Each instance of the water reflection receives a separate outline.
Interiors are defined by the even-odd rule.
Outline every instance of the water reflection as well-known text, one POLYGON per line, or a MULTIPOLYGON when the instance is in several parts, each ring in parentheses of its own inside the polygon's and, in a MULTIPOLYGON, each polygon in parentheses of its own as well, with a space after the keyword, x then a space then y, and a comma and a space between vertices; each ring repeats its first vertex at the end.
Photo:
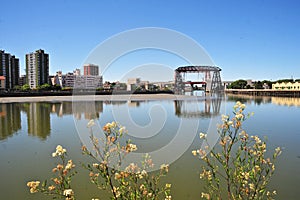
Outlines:
POLYGON ((283 106, 291 106, 300 107, 300 98, 294 97, 278 97, 260 96, 256 96, 240 95, 236 95, 228 94, 227 96, 227 100, 232 101, 242 101, 240 102, 251 104, 251 102, 253 102, 258 105, 265 104, 273 104, 283 106))
MULTIPOLYGON (((25 119, 27 120, 27 131, 29 136, 37 137, 42 140, 44 140, 51 134, 51 114, 60 117, 68 115, 72 115, 78 120, 83 119, 87 120, 100 118, 104 105, 109 106, 117 106, 139 107, 143 104, 149 103, 149 101, 113 101, 83 102, 80 101, 76 102, 56 102, 50 103, 42 102, 20 103, 4 103, 0 104, 0 140, 4 140, 21 130, 21 121, 25 119), (22 118, 22 113, 25 114, 22 118)), ((184 101, 178 100, 174 101, 174 112, 177 117, 182 118, 208 118, 219 115, 221 106, 222 98, 203 98, 202 100, 194 101, 184 101)), ((273 104, 283 106, 293 106, 300 107, 300 98, 282 97, 261 97, 234 95, 227 95, 227 100, 232 101, 240 101, 249 104, 253 103, 257 105, 264 104, 273 104)))
POLYGON ((3 140, 10 136, 16 132, 21 129, 21 106, 18 104, 0 104, 0 140, 3 140))
MULTIPOLYGON (((254 104, 259 105, 263 104, 267 104, 272 103, 271 97, 263 96, 256 96, 240 95, 236 95, 228 94, 227 96, 227 100, 232 101, 239 101, 243 103, 251 104, 251 102, 254 102, 254 104)), ((278 98, 280 97, 275 97, 278 98)))
POLYGON ((181 118, 208 118, 219 115, 220 111, 221 103, 222 99, 220 98, 205 98, 207 99, 203 99, 203 101, 180 101, 178 100, 174 101, 175 111, 176 116, 180 117, 181 118))
POLYGON ((26 114, 27 115, 27 119, 28 135, 33 136, 35 136, 43 140, 47 138, 50 135, 51 125, 50 119, 51 105, 47 103, 27 103, 22 105, 23 110, 26 114))
POLYGON ((8 103, 0 104, 0 140, 4 140, 16 133, 21 129, 21 112, 23 112, 27 119, 27 131, 29 136, 37 137, 42 140, 44 140, 50 135, 51 131, 51 114, 55 114, 59 117, 62 117, 66 115, 74 115, 75 118, 78 119, 84 118, 89 120, 99 118, 101 113, 103 112, 103 102, 63 102, 52 103, 40 102, 33 102, 29 103, 8 103), (74 111, 71 106, 75 106, 77 109, 74 111))
POLYGON ((278 105, 289 106, 293 106, 300 107, 300 98, 284 97, 272 97, 272 103, 278 105))

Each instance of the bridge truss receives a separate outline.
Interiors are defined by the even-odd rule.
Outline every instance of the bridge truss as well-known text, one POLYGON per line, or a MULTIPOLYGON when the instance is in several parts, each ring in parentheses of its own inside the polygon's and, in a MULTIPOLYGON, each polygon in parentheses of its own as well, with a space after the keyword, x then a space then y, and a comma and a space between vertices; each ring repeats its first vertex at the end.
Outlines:
MULTIPOLYGON (((182 67, 178 67, 175 71, 175 85, 174 90, 175 94, 183 94, 185 91, 185 84, 189 82, 185 82, 184 78, 186 73, 204 73, 205 75, 204 86, 205 84, 205 92, 216 93, 222 92, 224 89, 222 85, 222 83, 220 73, 221 69, 219 67, 213 66, 186 66, 182 67)), ((193 82, 196 83, 198 82, 193 82)))

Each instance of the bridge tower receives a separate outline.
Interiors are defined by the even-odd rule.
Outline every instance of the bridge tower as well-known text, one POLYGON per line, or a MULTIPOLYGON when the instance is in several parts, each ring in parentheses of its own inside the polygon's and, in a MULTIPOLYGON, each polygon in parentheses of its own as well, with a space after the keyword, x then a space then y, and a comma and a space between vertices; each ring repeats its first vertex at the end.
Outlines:
POLYGON ((224 89, 222 85, 220 73, 221 69, 219 67, 213 66, 185 66, 183 67, 178 67, 175 71, 175 85, 174 90, 175 94, 183 94, 185 91, 185 84, 186 84, 183 76, 186 73, 204 73, 205 75, 205 82, 206 86, 205 88, 205 92, 214 93, 224 92, 223 91, 224 89), (212 79, 211 76, 211 72, 212 74, 212 79))

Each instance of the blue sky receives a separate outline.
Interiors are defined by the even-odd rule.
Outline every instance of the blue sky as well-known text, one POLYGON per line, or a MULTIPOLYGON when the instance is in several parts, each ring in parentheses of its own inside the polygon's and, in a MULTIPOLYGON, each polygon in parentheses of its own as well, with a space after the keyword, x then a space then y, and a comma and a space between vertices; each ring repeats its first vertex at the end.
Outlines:
MULTIPOLYGON (((239 0, 235 1, 197 0, 178 1, 174 0, 153 0, 149 1, 143 0, 111 0, 91 1, 54 0, 38 1, 33 0, 23 1, 11 1, 1 1, 0 24, 0 48, 20 58, 21 74, 25 74, 25 54, 41 48, 50 54, 50 74, 54 74, 58 70, 65 72, 71 71, 76 68, 80 68, 91 51, 99 44, 111 36, 130 29, 145 27, 158 27, 171 29, 182 33, 194 39, 205 49, 217 65, 222 68, 222 80, 248 79, 261 80, 275 80, 283 78, 300 78, 300 16, 299 12, 300 2, 296 0, 239 0)), ((116 75, 119 68, 130 70, 130 63, 127 58, 127 63, 116 62, 115 70, 103 75, 105 80, 114 80, 119 79, 120 75, 116 75)), ((179 59, 172 59, 172 56, 166 56, 163 52, 158 59, 153 59, 155 63, 164 60, 163 64, 168 63, 165 59, 170 58, 169 67, 174 68, 183 64, 179 59)))

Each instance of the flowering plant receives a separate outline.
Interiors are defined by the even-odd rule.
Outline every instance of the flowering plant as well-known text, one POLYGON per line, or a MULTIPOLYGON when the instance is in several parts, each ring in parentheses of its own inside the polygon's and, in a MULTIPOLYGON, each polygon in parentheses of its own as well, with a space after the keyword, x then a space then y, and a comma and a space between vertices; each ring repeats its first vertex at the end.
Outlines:
POLYGON ((250 136, 242 128, 242 124, 251 114, 245 115, 244 113, 245 105, 239 102, 237 102, 233 108, 233 113, 234 115, 230 120, 230 116, 226 115, 222 115, 222 124, 218 126, 218 132, 220 136, 219 145, 211 148, 207 139, 207 135, 203 133, 200 133, 200 138, 204 140, 204 148, 192 151, 193 155, 198 156, 203 160, 205 164, 199 177, 206 181, 206 191, 201 194, 202 198, 207 199, 272 199, 275 194, 276 196, 276 191, 269 192, 267 186, 275 170, 274 161, 281 152, 280 147, 276 148, 272 158, 266 158, 266 142, 262 141, 258 136, 250 136))
POLYGON ((95 122, 91 121, 87 124, 90 129, 90 136, 93 146, 93 152, 89 151, 84 145, 82 148, 83 153, 91 157, 95 162, 91 164, 85 164, 84 167, 89 170, 90 181, 95 184, 99 189, 108 191, 111 193, 112 199, 159 199, 163 196, 167 199, 171 199, 170 192, 171 184, 166 184, 162 187, 160 187, 160 179, 167 174, 169 167, 168 165, 162 165, 159 172, 150 174, 146 171, 154 166, 152 160, 148 154, 145 155, 140 167, 138 163, 131 163, 123 170, 120 168, 124 159, 128 154, 137 150, 137 146, 129 140, 122 145, 121 139, 123 134, 127 133, 126 129, 115 122, 107 123, 103 128, 104 138, 100 140, 94 136, 92 129, 95 122))
POLYGON ((74 200, 74 193, 72 189, 71 188, 71 179, 76 173, 76 171, 74 171, 75 165, 74 165, 72 160, 68 160, 68 162, 66 158, 67 154, 66 148, 65 150, 61 145, 56 146, 56 151, 52 153, 52 157, 57 157, 61 162, 57 164, 57 166, 56 167, 52 169, 52 172, 56 174, 56 177, 52 178, 51 180, 52 184, 48 185, 46 180, 45 182, 44 180, 40 188, 40 181, 31 181, 26 184, 30 188, 30 192, 33 193, 40 192, 48 195, 52 195, 54 199, 55 198, 64 198, 67 200, 74 200))

